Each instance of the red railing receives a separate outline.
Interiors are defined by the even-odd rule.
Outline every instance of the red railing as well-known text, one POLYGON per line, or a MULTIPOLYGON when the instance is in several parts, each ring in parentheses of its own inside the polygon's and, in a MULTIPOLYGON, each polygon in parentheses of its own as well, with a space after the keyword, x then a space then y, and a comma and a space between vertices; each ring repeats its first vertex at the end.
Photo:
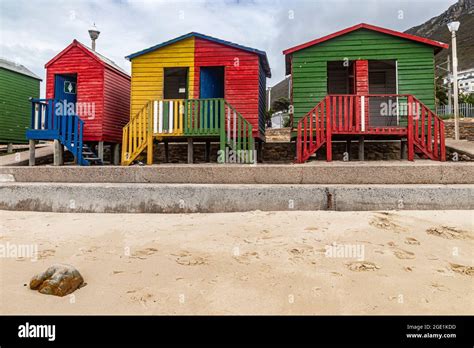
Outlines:
POLYGON ((423 156, 434 160, 445 161, 446 159, 445 142, 445 135, 444 122, 418 99, 413 96, 408 96, 408 133, 407 137, 408 141, 408 160, 414 160, 414 153, 416 149, 423 156))
POLYGON ((408 159, 413 161, 415 148, 420 155, 435 160, 445 161, 444 126, 442 120, 420 101, 411 95, 383 94, 374 94, 370 95, 328 95, 299 121, 297 125, 297 146, 296 163, 303 163, 325 143, 327 148, 327 160, 332 161, 332 134, 349 134, 360 135, 369 134, 394 135, 402 137, 406 136, 408 145, 408 159))
MULTIPOLYGON (((312 109, 298 122, 297 139, 296 146, 297 144, 297 154, 296 163, 303 163, 325 143, 326 139, 326 130, 325 123, 327 122, 326 117, 328 114, 328 103, 329 97, 326 97, 312 109)), ((330 129, 328 133, 330 134, 330 129)))

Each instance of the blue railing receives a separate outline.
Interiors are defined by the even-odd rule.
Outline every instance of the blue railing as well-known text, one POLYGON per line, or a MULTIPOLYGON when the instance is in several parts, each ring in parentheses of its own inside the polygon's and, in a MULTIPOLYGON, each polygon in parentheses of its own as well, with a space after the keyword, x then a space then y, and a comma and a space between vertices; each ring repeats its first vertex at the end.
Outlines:
POLYGON ((27 131, 26 135, 28 139, 39 140, 58 140, 73 154, 76 159, 77 164, 82 165, 89 165, 89 162, 82 157, 84 121, 76 114, 68 114, 56 105, 62 101, 51 99, 31 99, 32 106, 31 119, 31 128, 27 131))

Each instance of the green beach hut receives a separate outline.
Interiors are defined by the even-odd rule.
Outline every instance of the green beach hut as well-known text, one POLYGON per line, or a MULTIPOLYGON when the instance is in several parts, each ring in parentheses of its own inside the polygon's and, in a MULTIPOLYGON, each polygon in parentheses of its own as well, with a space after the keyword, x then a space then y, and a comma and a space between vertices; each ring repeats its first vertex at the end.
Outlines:
POLYGON ((30 127, 31 117, 31 104, 28 98, 39 98, 41 78, 36 75, 24 66, 8 60, 0 58, 0 144, 20 144, 27 143, 25 132, 30 127))

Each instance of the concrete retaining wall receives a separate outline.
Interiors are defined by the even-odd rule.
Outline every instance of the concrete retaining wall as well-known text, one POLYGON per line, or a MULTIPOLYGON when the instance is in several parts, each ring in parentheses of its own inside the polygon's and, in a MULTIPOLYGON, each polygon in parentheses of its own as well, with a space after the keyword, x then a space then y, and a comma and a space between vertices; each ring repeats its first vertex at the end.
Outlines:
POLYGON ((295 185, 234 185, 168 184, 96 184, 26 183, 2 183, 0 187, 0 209, 57 212, 130 213, 143 213, 238 212, 255 210, 270 211, 309 210, 347 210, 356 211, 360 210, 427 209, 474 209, 474 185, 295 185))
POLYGON ((130 167, 112 166, 83 167, 77 166, 49 167, 0 167, 0 181, 33 182, 95 183, 159 183, 202 184, 474 184, 474 163, 420 161, 411 162, 405 161, 381 162, 316 162, 300 165, 220 165, 214 164, 135 166, 130 167), (10 180, 1 180, 2 177, 10 176, 10 180))

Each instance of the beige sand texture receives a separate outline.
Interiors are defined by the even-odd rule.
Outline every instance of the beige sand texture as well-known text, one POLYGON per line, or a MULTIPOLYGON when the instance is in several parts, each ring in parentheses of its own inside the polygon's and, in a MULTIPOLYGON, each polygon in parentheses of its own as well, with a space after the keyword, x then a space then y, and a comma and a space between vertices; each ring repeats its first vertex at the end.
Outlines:
POLYGON ((39 253, 36 263, 27 258, 9 257, 0 258, 0 314, 323 314, 474 314, 473 280, 474 250, 473 211, 327 212, 261 212, 213 214, 152 215, 146 214, 68 214, 0 211, 0 245, 37 244, 39 253), (86 286, 65 297, 43 295, 25 286, 34 274, 41 272, 53 263, 68 263, 74 265, 84 277, 86 286), (350 257, 327 257, 326 246, 334 244, 364 247, 364 262, 350 257))

